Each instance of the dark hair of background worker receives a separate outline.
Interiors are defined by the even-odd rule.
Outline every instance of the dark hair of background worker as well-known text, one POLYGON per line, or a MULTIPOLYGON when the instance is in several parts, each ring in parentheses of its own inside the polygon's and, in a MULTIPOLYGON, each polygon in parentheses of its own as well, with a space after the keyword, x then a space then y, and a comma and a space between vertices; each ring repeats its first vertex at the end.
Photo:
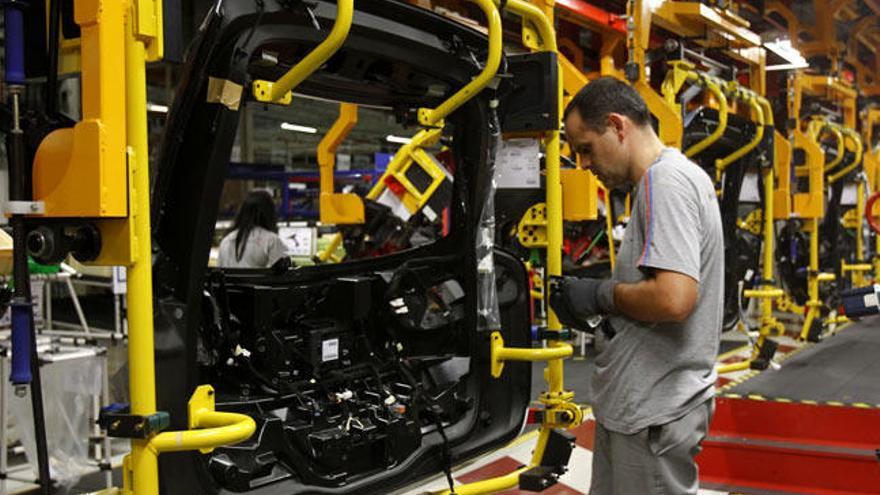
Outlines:
POLYGON ((276 267, 281 268, 281 264, 289 265, 289 260, 286 255, 286 248, 278 235, 277 216, 274 203, 270 194, 263 190, 255 190, 248 193, 233 222, 232 231, 220 242, 218 265, 222 267, 247 268, 261 268, 276 267))
POLYGON ((698 476, 694 457, 707 432, 714 406, 715 361, 720 343, 723 297, 724 251, 720 212, 713 184, 706 172, 675 148, 665 146, 651 127, 648 108, 639 94, 627 84, 612 78, 601 78, 587 84, 572 100, 564 112, 566 139, 584 167, 594 172, 609 189, 630 185, 632 209, 611 279, 555 277, 549 281, 550 304, 560 321, 572 328, 595 332, 596 368, 592 379, 593 411, 596 418, 591 495, 674 493, 678 495, 698 493, 698 476), (595 331, 588 322, 605 317, 595 331))

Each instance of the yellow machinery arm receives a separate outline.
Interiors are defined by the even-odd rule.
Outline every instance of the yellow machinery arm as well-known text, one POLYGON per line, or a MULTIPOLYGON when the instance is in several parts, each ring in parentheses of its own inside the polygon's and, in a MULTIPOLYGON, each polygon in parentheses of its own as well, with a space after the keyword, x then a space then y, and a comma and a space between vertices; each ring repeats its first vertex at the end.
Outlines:
POLYGON ((324 224, 362 224, 365 220, 363 203, 358 195, 350 193, 335 193, 334 186, 334 173, 336 157, 336 151, 341 143, 356 124, 358 119, 358 109, 357 105, 342 102, 339 106, 339 116, 330 129, 320 142, 317 151, 317 158, 320 174, 320 188, 319 207, 320 221, 324 224))

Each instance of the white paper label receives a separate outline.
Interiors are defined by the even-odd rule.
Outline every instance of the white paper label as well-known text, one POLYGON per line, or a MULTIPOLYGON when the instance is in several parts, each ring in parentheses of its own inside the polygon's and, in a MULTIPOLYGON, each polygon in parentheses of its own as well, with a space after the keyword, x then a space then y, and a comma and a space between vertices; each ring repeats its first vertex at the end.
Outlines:
POLYGON ((322 362, 337 360, 339 356, 339 338, 322 341, 322 362))
POLYGON ((875 293, 871 293, 864 296, 864 303, 867 308, 876 307, 880 306, 878 303, 878 295, 875 291, 875 293))
POLYGON ((513 139, 502 141, 497 154, 495 165, 495 179, 498 189, 511 188, 540 188, 540 180, 539 140, 524 138, 522 139, 513 139))

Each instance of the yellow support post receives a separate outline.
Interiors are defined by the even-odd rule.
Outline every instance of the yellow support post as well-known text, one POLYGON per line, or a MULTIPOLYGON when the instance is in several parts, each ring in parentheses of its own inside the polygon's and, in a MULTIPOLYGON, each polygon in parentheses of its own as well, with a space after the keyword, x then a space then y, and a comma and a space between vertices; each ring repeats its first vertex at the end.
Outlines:
MULTIPOLYGON (((149 199, 149 159, 147 135, 146 88, 145 66, 146 56, 144 41, 135 36, 135 20, 137 16, 137 2, 131 2, 125 24, 125 51, 126 131, 129 148, 129 165, 132 170, 133 183, 130 221, 133 225, 135 243, 132 247, 133 260, 128 269, 128 283, 127 300, 129 327, 128 349, 131 414, 142 416, 156 414, 154 349, 153 334, 153 307, 150 212, 149 199)), ((124 487, 125 492, 140 495, 158 494, 158 460, 156 454, 148 449, 148 439, 136 440, 132 441, 132 448, 128 464, 132 473, 124 478, 133 483, 124 487)))
MULTIPOLYGON (((129 150, 129 164, 133 180, 130 197, 130 220, 136 244, 132 248, 132 261, 128 269, 128 285, 127 300, 129 324, 129 378, 131 415, 148 416, 156 414, 154 345, 153 338, 153 306, 150 213, 149 160, 147 132, 146 91, 145 65, 147 58, 147 49, 144 45, 153 39, 141 31, 144 12, 138 9, 144 2, 135 2, 128 5, 125 27, 125 99, 126 133, 129 150)), ((139 495, 159 494, 157 454, 167 445, 174 445, 176 450, 188 450, 217 446, 240 441, 249 437, 255 429, 254 421, 246 416, 213 412, 213 397, 208 411, 203 408, 198 410, 196 427, 209 427, 198 432, 164 432, 147 439, 133 439, 131 452, 124 463, 124 492, 139 495)))

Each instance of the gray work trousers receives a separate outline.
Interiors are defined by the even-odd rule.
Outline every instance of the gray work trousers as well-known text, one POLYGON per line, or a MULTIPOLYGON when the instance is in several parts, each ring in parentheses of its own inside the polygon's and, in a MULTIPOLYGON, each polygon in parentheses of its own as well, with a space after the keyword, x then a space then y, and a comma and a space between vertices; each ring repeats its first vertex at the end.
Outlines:
POLYGON ((698 468, 693 458, 701 451, 700 444, 706 435, 714 409, 714 399, 710 399, 680 418, 669 423, 651 426, 633 434, 628 435, 607 430, 600 423, 596 423, 593 459, 592 479, 589 495, 675 495, 698 494, 698 468))

